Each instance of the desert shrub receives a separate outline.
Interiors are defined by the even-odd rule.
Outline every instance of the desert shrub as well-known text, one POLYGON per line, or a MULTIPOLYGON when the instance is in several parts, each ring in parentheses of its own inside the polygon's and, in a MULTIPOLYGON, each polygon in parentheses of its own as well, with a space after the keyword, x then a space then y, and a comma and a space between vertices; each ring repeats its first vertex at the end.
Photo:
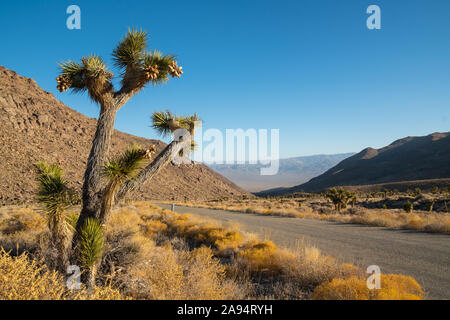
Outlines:
POLYGON ((370 292, 368 288, 365 280, 355 277, 351 277, 347 279, 333 279, 332 281, 326 282, 316 287, 313 293, 312 298, 314 300, 369 300, 370 292))
POLYGON ((360 274, 361 271, 355 266, 348 264, 340 265, 334 258, 322 254, 319 249, 312 247, 305 246, 296 253, 296 258, 288 264, 289 267, 286 272, 288 278, 299 286, 311 291, 318 285, 326 281, 329 281, 336 277, 346 278, 352 275, 360 274))
POLYGON ((164 223, 158 220, 150 220, 145 222, 145 224, 143 224, 144 230, 144 234, 149 237, 154 237, 158 234, 165 232, 167 229, 167 225, 164 223))
POLYGON ((423 291, 421 287, 414 278, 409 276, 393 274, 389 274, 385 275, 381 275, 381 289, 377 291, 376 299, 381 300, 419 300, 423 299, 424 295, 423 291))
POLYGON ((421 217, 417 216, 412 217, 408 222, 406 228, 409 229, 415 230, 419 230, 423 229, 424 223, 424 222, 421 217))
POLYGON ((312 295, 312 299, 317 300, 419 300, 423 298, 423 292, 419 284, 411 277, 402 275, 390 274, 386 275, 381 275, 381 289, 368 289, 366 279, 362 279, 355 276, 345 279, 337 278, 319 285, 314 291, 312 295))
POLYGON ((293 259, 294 255, 288 251, 279 249, 272 241, 264 241, 262 242, 256 241, 254 242, 245 244, 238 252, 238 257, 240 264, 244 267, 251 273, 267 273, 272 275, 281 274, 285 266, 289 259, 293 259))
POLYGON ((31 259, 25 254, 16 257, 12 257, 4 250, 0 248, 0 300, 6 299, 9 300, 56 300, 79 299, 83 300, 90 299, 103 299, 107 300, 116 299, 123 299, 123 296, 116 290, 110 287, 103 288, 95 287, 90 293, 84 289, 80 290, 71 291, 65 286, 65 282, 63 278, 58 272, 50 270, 44 265, 36 261, 31 259))
POLYGON ((38 250, 43 239, 43 234, 46 229, 45 219, 37 212, 29 208, 7 208, 0 217, 0 248, 4 248, 8 252, 15 255, 19 255, 26 252, 35 254, 38 250))
POLYGON ((35 211, 31 209, 23 208, 16 208, 11 210, 11 211, 5 219, 0 219, 0 233, 7 235, 9 235, 20 232, 41 232, 45 227, 45 219, 39 214, 35 211))
POLYGON ((39 266, 36 261, 32 261, 24 254, 17 257, 12 257, 2 249, 0 252, 0 299, 15 300, 55 299, 68 299, 68 293, 63 285, 62 278, 54 271, 49 271, 43 266, 39 266))
POLYGON ((127 273, 130 269, 141 261, 146 259, 146 253, 154 249, 154 244, 151 240, 154 235, 148 235, 145 225, 150 221, 144 213, 141 216, 136 208, 127 206, 111 213, 110 219, 105 229, 106 229, 104 244, 104 251, 100 267, 98 272, 98 276, 103 283, 108 281, 116 286, 121 288, 125 286, 122 275, 127 273), (144 226, 141 230, 141 222, 144 226))
POLYGON ((128 282, 129 284, 128 293, 132 296, 139 299, 164 299, 168 300, 187 299, 204 299, 208 300, 213 299, 228 299, 240 297, 240 291, 234 283, 225 279, 225 270, 218 260, 214 258, 210 249, 205 247, 198 248, 191 251, 183 250, 173 250, 170 245, 161 247, 155 247, 153 251, 148 255, 149 261, 137 266, 131 270, 131 277, 128 282))
POLYGON ((224 236, 218 239, 214 242, 215 246, 220 250, 222 250, 230 248, 236 248, 242 243, 244 239, 242 235, 239 232, 235 231, 227 231, 224 236))
POLYGON ((246 208, 245 210, 245 213, 255 213, 255 209, 248 207, 250 208, 246 208))

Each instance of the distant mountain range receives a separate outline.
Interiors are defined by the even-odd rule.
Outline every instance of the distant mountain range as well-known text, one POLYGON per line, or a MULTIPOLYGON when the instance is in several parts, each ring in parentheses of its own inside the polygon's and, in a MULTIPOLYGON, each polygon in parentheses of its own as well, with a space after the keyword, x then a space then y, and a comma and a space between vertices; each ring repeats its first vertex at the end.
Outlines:
POLYGON ((317 192, 335 186, 356 186, 434 179, 450 178, 450 132, 434 133, 427 136, 415 137, 408 137, 398 140, 383 148, 378 149, 368 148, 344 160, 324 173, 305 183, 289 188, 274 190, 268 190, 263 194, 287 194, 300 191, 311 192, 317 192))
POLYGON ((251 192, 255 192, 267 189, 282 187, 290 187, 310 180, 310 179, 323 173, 343 160, 355 154, 353 153, 344 153, 346 154, 324 155, 319 155, 307 156, 283 159, 280 159, 279 170, 278 174, 271 176, 260 176, 260 170, 263 165, 253 165, 249 164, 237 165, 215 164, 209 166, 211 168, 235 183, 242 188, 251 192))

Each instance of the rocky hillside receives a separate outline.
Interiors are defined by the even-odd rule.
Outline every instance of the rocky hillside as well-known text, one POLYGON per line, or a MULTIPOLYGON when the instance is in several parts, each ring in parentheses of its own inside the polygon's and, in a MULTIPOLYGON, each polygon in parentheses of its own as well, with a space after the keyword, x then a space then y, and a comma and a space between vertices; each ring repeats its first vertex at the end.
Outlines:
POLYGON ((450 132, 444 133, 434 133, 427 136, 417 137, 408 137, 398 140, 387 146, 379 149, 367 148, 355 155, 344 160, 323 174, 303 184, 294 187, 275 191, 279 194, 286 194, 299 191, 316 192, 334 186, 352 186, 371 185, 397 182, 411 182, 419 180, 440 179, 450 178, 450 132))
MULTIPOLYGON (((89 118, 73 110, 57 100, 52 94, 41 89, 34 80, 23 77, 12 71, 0 66, 0 204, 33 200, 36 188, 33 172, 33 163, 40 160, 57 163, 65 170, 67 179, 72 186, 81 189, 82 177, 90 149, 92 138, 95 131, 96 119, 89 118)), ((230 181, 202 164, 178 166, 169 165, 152 180, 143 185, 133 196, 137 199, 178 200, 202 200, 214 198, 239 196, 246 193, 230 181)), ((160 141, 142 138, 116 131, 113 137, 112 154, 124 150, 129 144, 136 143, 145 146, 156 145, 159 153, 166 145, 160 141)))

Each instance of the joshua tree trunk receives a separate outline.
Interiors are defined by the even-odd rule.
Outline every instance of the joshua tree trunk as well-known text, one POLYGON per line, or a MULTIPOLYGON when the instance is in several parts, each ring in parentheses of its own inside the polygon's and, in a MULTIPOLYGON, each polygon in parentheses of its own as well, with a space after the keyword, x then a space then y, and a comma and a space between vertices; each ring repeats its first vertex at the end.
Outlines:
POLYGON ((87 270, 87 277, 86 275, 87 281, 87 286, 90 291, 92 291, 93 290, 95 286, 95 282, 97 270, 97 264, 99 263, 95 263, 92 267, 87 270))
POLYGON ((113 107, 108 108, 102 108, 97 124, 97 128, 92 145, 84 177, 83 194, 82 198, 83 202, 83 205, 79 221, 78 222, 77 227, 83 225, 84 221, 80 221, 90 217, 94 217, 98 216, 101 207, 102 197, 101 171, 102 166, 105 164, 111 142, 111 138, 114 131, 114 123, 117 109, 113 107))
POLYGON ((58 253, 58 259, 56 262, 56 267, 60 272, 65 273, 67 267, 69 263, 68 256, 68 249, 69 243, 67 233, 64 226, 64 221, 54 221, 55 225, 53 227, 52 237, 51 238, 52 244, 58 253))
POLYGON ((74 250, 78 243, 78 236, 84 223, 87 218, 98 218, 102 207, 102 199, 103 193, 101 179, 101 171, 102 167, 106 161, 111 143, 111 138, 114 131, 114 123, 116 114, 119 107, 115 105, 111 105, 107 107, 102 106, 98 121, 96 130, 88 160, 84 178, 84 182, 82 192, 82 209, 77 223, 72 245, 74 250))

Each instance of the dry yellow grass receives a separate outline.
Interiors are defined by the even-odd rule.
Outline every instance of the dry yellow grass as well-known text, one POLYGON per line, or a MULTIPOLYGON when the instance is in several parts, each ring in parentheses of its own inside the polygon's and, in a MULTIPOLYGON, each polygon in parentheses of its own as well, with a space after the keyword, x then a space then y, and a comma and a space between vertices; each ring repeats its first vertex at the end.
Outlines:
POLYGON ((108 287, 102 288, 96 287, 93 291, 89 292, 85 289, 77 291, 71 291, 66 288, 63 277, 55 271, 49 270, 43 265, 39 264, 36 260, 31 260, 24 254, 16 257, 12 257, 4 250, 0 248, 0 300, 66 300, 70 299, 83 300, 113 300, 124 299, 124 296, 117 290, 108 287))
POLYGON ((188 251, 172 250, 170 246, 158 247, 147 257, 151 263, 145 262, 137 265, 131 269, 129 280, 128 291, 133 297, 140 299, 179 299, 188 300, 203 299, 207 300, 216 299, 227 299, 240 298, 241 296, 236 284, 226 279, 224 267, 214 258, 210 249, 206 247, 197 248, 192 251, 188 251))

